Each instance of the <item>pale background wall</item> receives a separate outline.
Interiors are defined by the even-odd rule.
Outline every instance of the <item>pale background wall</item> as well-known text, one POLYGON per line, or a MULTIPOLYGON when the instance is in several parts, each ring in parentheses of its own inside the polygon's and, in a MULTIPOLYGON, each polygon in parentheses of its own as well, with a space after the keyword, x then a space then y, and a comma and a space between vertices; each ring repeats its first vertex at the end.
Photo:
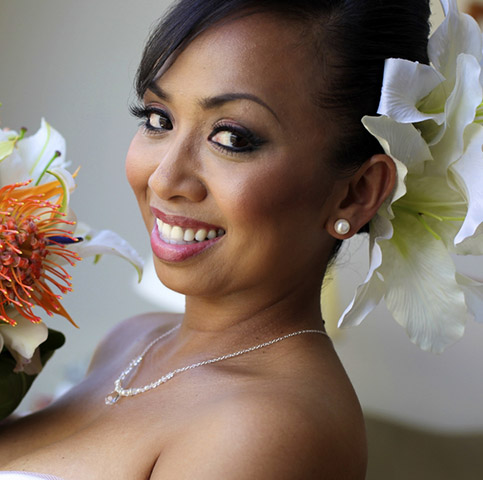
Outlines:
MULTIPOLYGON (((129 116, 127 107, 132 96, 132 82, 144 40, 151 25, 170 3, 166 0, 82 0, 0 0, 0 102, 0 125, 15 128, 26 125, 33 134, 43 115, 66 137, 69 158, 74 166, 82 166, 72 204, 79 218, 97 227, 110 228, 122 234, 147 258, 149 254, 149 242, 138 214, 135 202, 124 176, 124 156, 137 123, 129 116)), ((470 324, 464 339, 441 356, 434 356, 420 351, 410 343, 402 329, 389 318, 384 308, 379 308, 362 326, 333 336, 334 340, 366 411, 386 415, 420 425, 449 430, 483 429, 483 382, 481 372, 483 357, 483 325, 470 324)), ((133 314, 158 308, 157 303, 165 303, 170 308, 179 309, 182 301, 170 297, 160 289, 154 294, 158 300, 147 300, 133 291, 134 274, 128 264, 113 258, 104 258, 99 266, 93 266, 89 260, 80 263, 73 272, 76 291, 65 298, 65 306, 82 328, 78 332, 60 318, 49 320, 48 324, 67 333, 67 345, 58 352, 37 381, 25 402, 26 407, 40 395, 49 394, 68 378, 79 378, 99 338, 119 320, 133 314)), ((340 257, 341 304, 348 304, 356 284, 364 278, 365 244, 340 257)), ((482 272, 482 261, 476 263, 466 262, 466 271, 482 272)), ((441 19, 440 8, 436 5, 437 16, 441 19)))

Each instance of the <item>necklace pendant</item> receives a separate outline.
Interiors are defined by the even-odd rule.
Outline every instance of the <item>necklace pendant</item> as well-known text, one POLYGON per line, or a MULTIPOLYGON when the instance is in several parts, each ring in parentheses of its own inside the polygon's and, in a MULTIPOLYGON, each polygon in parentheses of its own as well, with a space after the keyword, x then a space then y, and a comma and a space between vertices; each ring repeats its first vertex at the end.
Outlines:
POLYGON ((118 392, 114 391, 105 397, 105 404, 110 406, 113 405, 118 402, 121 397, 120 396, 118 392))
POLYGON ((155 339, 150 343, 147 346, 139 356, 132 360, 128 366, 114 382, 114 390, 105 397, 105 404, 109 406, 115 405, 119 401, 121 397, 131 397, 154 389, 165 383, 175 375, 202 366, 226 360, 264 348, 284 340, 298 335, 312 333, 322 334, 327 336, 326 332, 322 330, 309 329, 301 330, 281 336, 266 342, 234 352, 181 367, 168 373, 157 380, 151 383, 141 387, 124 389, 121 383, 132 370, 139 366, 147 352, 158 342, 180 327, 181 324, 178 325, 155 339))

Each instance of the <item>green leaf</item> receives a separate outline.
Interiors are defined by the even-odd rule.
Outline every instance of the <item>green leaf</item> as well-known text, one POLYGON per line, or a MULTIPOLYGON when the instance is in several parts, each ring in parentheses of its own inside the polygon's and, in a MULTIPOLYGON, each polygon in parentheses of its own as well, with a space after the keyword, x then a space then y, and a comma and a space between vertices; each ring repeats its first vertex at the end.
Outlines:
POLYGON ((15 361, 8 351, 4 349, 0 355, 0 419, 5 418, 12 413, 21 401, 29 389, 35 377, 24 373, 14 373, 15 361))
MULTIPOLYGON (((5 418, 15 410, 27 393, 37 375, 28 375, 24 372, 14 373, 16 362, 8 350, 4 349, 0 354, 0 420, 5 418)), ((49 329, 49 335, 46 341, 39 346, 42 365, 44 366, 51 357, 56 349, 60 348, 65 343, 65 336, 60 332, 49 329)))
POLYGON ((65 336, 60 332, 49 328, 49 334, 47 340, 39 346, 42 364, 44 367, 47 362, 52 356, 55 350, 56 350, 63 346, 65 342, 65 336))
POLYGON ((0 161, 4 160, 7 157, 12 153, 15 146, 16 139, 14 140, 8 140, 0 142, 0 161))

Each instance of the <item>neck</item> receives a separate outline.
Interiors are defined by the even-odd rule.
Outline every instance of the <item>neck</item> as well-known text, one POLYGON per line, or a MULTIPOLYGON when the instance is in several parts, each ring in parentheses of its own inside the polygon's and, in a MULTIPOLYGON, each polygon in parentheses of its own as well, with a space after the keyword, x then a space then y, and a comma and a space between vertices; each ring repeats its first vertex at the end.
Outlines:
POLYGON ((206 334, 219 334, 224 333, 249 339, 282 335, 300 329, 318 329, 323 328, 323 323, 320 306, 320 286, 317 285, 310 289, 305 285, 300 285, 299 288, 291 288, 287 291, 280 290, 274 295, 270 295, 265 291, 248 291, 220 298, 186 297, 186 312, 184 316, 181 333, 185 335, 206 334))

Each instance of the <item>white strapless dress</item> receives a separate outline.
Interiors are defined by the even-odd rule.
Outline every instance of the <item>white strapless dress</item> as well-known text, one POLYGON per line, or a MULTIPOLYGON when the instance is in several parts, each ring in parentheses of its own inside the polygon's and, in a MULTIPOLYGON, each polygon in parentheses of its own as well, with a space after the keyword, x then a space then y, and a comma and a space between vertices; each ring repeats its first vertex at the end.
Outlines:
POLYGON ((0 471, 0 480, 64 480, 58 477, 51 475, 35 473, 30 472, 10 471, 0 471))

